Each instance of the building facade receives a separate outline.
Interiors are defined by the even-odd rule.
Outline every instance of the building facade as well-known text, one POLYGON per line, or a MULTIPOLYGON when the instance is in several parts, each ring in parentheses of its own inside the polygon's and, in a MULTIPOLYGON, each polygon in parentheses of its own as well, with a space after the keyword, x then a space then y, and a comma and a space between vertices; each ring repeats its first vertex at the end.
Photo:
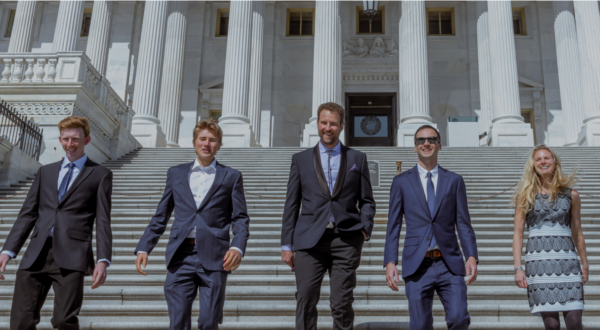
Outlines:
POLYGON ((414 130, 422 124, 434 124, 441 132, 443 146, 531 146, 542 143, 552 146, 600 146, 600 62, 595 60, 600 52, 600 14, 597 2, 479 1, 367 1, 367 6, 376 5, 376 11, 365 11, 363 2, 343 1, 181 1, 13 1, 0 2, 0 58, 3 64, 0 96, 26 113, 27 104, 43 102, 48 109, 30 113, 36 122, 50 126, 58 117, 73 113, 85 113, 94 122, 106 148, 102 152, 108 159, 122 152, 113 152, 115 141, 130 139, 124 150, 138 144, 145 147, 191 147, 192 131, 198 119, 218 118, 224 130, 224 147, 251 147, 310 146, 317 142, 316 113, 319 104, 330 101, 343 105, 346 110, 344 140, 347 145, 411 146, 414 130), (36 93, 41 87, 47 95, 42 101, 36 93), (81 90, 73 90, 76 82, 81 90))

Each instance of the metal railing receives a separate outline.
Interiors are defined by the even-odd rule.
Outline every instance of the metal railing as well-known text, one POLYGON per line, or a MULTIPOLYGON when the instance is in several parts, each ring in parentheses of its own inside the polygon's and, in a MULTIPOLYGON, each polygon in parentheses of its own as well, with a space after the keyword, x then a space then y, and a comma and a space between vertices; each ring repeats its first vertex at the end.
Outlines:
POLYGON ((4 101, 0 101, 0 136, 33 158, 39 161, 40 154, 43 136, 43 130, 25 116, 21 115, 13 109, 4 101))

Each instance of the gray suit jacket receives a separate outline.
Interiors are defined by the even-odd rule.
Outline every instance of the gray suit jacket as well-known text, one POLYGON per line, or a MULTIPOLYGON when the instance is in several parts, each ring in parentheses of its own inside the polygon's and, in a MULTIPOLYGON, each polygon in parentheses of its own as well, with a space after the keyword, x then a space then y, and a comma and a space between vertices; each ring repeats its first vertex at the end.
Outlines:
POLYGON ((112 172, 106 168, 92 161, 88 158, 77 177, 63 198, 62 203, 58 202, 57 184, 62 161, 43 166, 38 171, 17 219, 6 240, 3 249, 18 254, 33 229, 31 240, 20 264, 20 269, 30 268, 42 250, 51 229, 54 225, 53 242, 53 252, 56 263, 63 269, 80 271, 88 275, 92 274, 95 264, 92 248, 94 221, 96 221, 96 242, 98 259, 106 259, 111 261, 112 249, 111 212, 112 172))
POLYGON ((223 271, 223 259, 230 246, 229 228, 233 225, 233 231, 234 237, 230 245, 245 252, 246 244, 249 237, 249 221, 243 187, 243 180, 241 172, 223 165, 217 162, 215 178, 213 184, 198 209, 188 183, 188 173, 194 162, 171 167, 168 171, 165 191, 154 215, 135 249, 135 255, 139 251, 151 252, 166 229, 171 214, 175 211, 175 216, 166 250, 166 264, 168 268, 175 253, 191 230, 196 226, 196 237, 197 255, 203 268, 214 271, 223 271))

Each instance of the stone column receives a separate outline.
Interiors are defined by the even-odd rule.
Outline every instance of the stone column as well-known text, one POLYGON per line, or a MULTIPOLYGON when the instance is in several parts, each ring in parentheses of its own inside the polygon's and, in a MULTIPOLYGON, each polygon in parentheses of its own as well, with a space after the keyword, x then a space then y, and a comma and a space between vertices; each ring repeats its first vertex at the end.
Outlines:
POLYGON ((533 131, 529 124, 524 123, 521 115, 519 90, 513 26, 511 2, 507 1, 488 1, 489 37, 493 104, 494 114, 492 121, 492 127, 489 134, 492 146, 533 146, 533 131))
POLYGON ((187 27, 187 19, 188 1, 174 1, 169 3, 170 11, 167 21, 166 38, 161 88, 160 92, 159 115, 161 126, 165 134, 168 147, 178 147, 182 97, 183 87, 183 78, 185 59, 185 51, 187 27))
POLYGON ((93 8, 92 17, 86 51, 86 55, 90 58, 92 64, 101 75, 106 75, 106 69, 108 57, 109 44, 111 32, 111 27, 113 12, 113 2, 104 0, 95 0, 93 8))
POLYGON ((559 1, 553 3, 555 21, 554 22, 555 40, 556 46, 561 102, 565 132, 565 146, 577 146, 578 134, 583 125, 584 113, 583 98, 581 80, 581 71, 575 19, 572 2, 570 1, 559 1))
POLYGON ((253 136, 248 115, 249 84, 251 51, 253 6, 252 1, 230 1, 230 16, 227 40, 222 111, 222 116, 219 121, 223 132, 223 147, 249 147, 253 145, 253 136))
POLYGON ((600 89, 600 66, 597 57, 600 52, 600 41, 598 38, 600 31, 600 15, 597 1, 590 2, 584 1, 574 1, 574 7, 580 60, 581 74, 581 84, 583 92, 584 119, 582 128, 578 135, 578 144, 582 146, 600 146, 600 95, 597 94, 600 89))
POLYGON ((402 53, 399 71, 403 73, 399 77, 401 89, 399 94, 402 99, 403 108, 397 137, 399 146, 414 147, 414 132, 421 126, 426 124, 436 127, 429 114, 429 94, 428 71, 427 39, 426 32, 426 11, 424 1, 402 1, 402 17, 400 30, 402 46, 402 53))
POLYGON ((19 0, 17 4, 9 46, 8 53, 14 53, 31 52, 35 22, 36 9, 37 5, 37 1, 29 1, 19 0))
POLYGON ((303 147, 312 147, 320 140, 317 128, 317 110, 320 105, 327 102, 332 102, 343 105, 341 89, 342 82, 341 63, 342 59, 341 48, 341 39, 339 19, 340 19, 340 10, 338 1, 316 1, 313 70, 312 111, 312 115, 305 127, 303 134, 303 147))
POLYGON ((60 0, 60 2, 53 42, 52 52, 65 52, 76 51, 78 40, 80 35, 83 16, 84 5, 84 1, 75 0, 77 1, 60 0))
MULTIPOLYGON (((482 130, 480 134, 486 133, 489 134, 493 112, 492 86, 491 73, 489 35, 488 8, 486 1, 478 1, 477 6, 478 17, 477 24, 478 63, 480 102, 481 115, 480 117, 482 130)), ((491 136, 487 135, 481 141, 481 145, 487 145, 490 137, 491 136)))
POLYGON ((264 29, 264 13, 265 5, 264 1, 254 1, 253 6, 252 31, 251 62, 250 67, 249 100, 248 109, 252 130, 254 137, 255 146, 261 146, 260 136, 261 128, 261 110, 262 106, 261 102, 262 84, 263 41, 264 29))
POLYGON ((158 113, 160 87, 161 83, 166 24, 168 9, 168 1, 147 1, 145 5, 136 74, 132 108, 136 113, 132 122, 132 133, 143 147, 166 147, 166 141, 165 136, 160 126, 160 122, 157 117, 158 113))

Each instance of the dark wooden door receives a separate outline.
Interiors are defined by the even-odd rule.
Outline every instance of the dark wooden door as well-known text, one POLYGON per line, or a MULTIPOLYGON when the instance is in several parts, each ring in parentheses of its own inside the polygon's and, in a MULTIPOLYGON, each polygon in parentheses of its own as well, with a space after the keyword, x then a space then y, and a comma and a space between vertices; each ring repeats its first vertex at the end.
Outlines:
POLYGON ((396 146, 396 133, 397 129, 396 122, 396 93, 346 93, 346 127, 345 132, 346 144, 349 146, 396 146))

